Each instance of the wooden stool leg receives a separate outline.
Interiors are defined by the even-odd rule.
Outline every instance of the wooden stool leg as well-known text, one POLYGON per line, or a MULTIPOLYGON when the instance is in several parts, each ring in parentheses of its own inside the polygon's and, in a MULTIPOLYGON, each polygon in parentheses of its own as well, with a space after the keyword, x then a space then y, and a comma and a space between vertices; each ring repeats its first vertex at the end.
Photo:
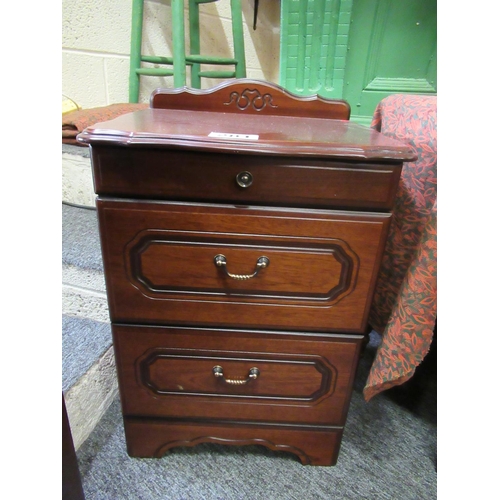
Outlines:
MULTIPOLYGON (((201 46, 200 45, 200 33, 199 10, 199 6, 197 0, 189 0, 189 23, 190 31, 189 35, 190 39, 190 55, 200 55, 201 46)), ((194 88, 201 89, 201 79, 199 75, 200 69, 200 63, 193 63, 191 67, 191 86, 194 88)))
POLYGON ((143 0, 133 0, 132 7, 131 45, 130 54, 129 92, 129 103, 137 103, 139 98, 140 77, 136 70, 140 68, 141 62, 142 39, 143 17, 143 0))
POLYGON ((171 0, 172 16, 173 40, 174 81, 174 87, 184 87, 186 84, 186 70, 185 47, 184 11, 184 0, 171 0))
POLYGON ((236 78, 246 78, 246 66, 244 44, 241 0, 231 0, 231 7, 232 27, 234 50, 234 55, 237 62, 235 70, 235 74, 236 78))

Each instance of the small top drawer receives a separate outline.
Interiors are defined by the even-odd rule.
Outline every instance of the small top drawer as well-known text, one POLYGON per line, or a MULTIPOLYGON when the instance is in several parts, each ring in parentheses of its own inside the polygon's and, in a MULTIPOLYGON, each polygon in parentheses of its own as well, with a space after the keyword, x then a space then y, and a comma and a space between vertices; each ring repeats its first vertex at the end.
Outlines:
POLYGON ((184 201, 195 201, 319 208, 350 208, 389 210, 394 201, 401 169, 401 162, 356 162, 333 159, 318 159, 232 153, 205 152, 163 148, 98 145, 92 146, 92 160, 96 193, 102 196, 116 196, 184 201))

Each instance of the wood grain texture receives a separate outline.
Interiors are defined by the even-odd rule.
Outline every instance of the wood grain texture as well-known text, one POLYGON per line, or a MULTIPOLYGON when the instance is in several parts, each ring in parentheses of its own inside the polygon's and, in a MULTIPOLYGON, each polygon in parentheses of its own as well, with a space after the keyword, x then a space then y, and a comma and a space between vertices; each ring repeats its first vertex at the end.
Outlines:
POLYGON ((124 147, 142 147, 147 146, 204 152, 221 152, 233 154, 273 155, 311 158, 354 159, 361 161, 414 161, 416 157, 411 148, 400 141, 386 137, 369 128, 348 121, 313 118, 300 118, 285 116, 271 116, 264 120, 262 116, 163 109, 146 109, 132 113, 126 114, 107 122, 94 124, 77 136, 79 143, 117 145, 124 147))
POLYGON ((367 329, 367 319, 388 230, 403 162, 416 159, 413 150, 403 143, 348 121, 350 110, 347 102, 294 96, 278 86, 252 80, 231 80, 209 90, 165 89, 152 93, 150 108, 89 127, 77 137, 82 144, 90 144, 107 291, 128 452, 136 457, 160 457, 170 448, 208 442, 235 445, 257 444, 295 454, 303 464, 333 465, 337 460, 358 360, 367 329), (267 257, 267 268, 256 268, 259 257, 267 257), (225 266, 216 266, 218 254, 224 255, 225 266), (258 369, 258 378, 248 378, 254 368, 258 369))
POLYGON ((248 115, 253 114, 263 116, 276 115, 280 116, 309 117, 348 120, 350 115, 350 106, 346 101, 338 99, 327 99, 317 96, 298 96, 271 82, 247 79, 235 79, 222 83, 210 89, 200 90, 186 87, 173 89, 158 89, 152 93, 149 105, 153 108, 235 113, 248 115))
POLYGON ((212 419, 228 419, 238 421, 300 423, 331 425, 343 425, 346 417, 347 404, 350 399, 354 374, 362 341, 361 336, 277 334, 273 332, 149 327, 113 325, 113 333, 124 415, 131 416, 212 419), (229 377, 244 379, 252 366, 260 369, 259 377, 245 385, 231 386, 213 376, 212 367, 221 364, 229 377))
POLYGON ((351 212, 264 210, 195 204, 155 203, 102 200, 97 201, 103 245, 103 257, 111 318, 113 322, 157 324, 175 324, 327 331, 337 330, 364 333, 371 295, 376 278, 390 218, 388 214, 364 214, 351 212), (241 281, 230 279, 214 263, 214 257, 221 253, 226 255, 231 266, 238 274, 252 272, 259 256, 268 255, 272 264, 251 280, 241 281))
POLYGON ((350 110, 349 105, 344 101, 294 96, 275 85, 249 80, 237 80, 209 90, 163 89, 152 95, 151 108, 123 115, 113 120, 92 125, 77 136, 79 142, 92 145, 101 144, 141 147, 148 146, 176 148, 204 152, 220 152, 238 154, 245 152, 256 155, 272 155, 315 158, 321 157, 381 161, 411 161, 416 159, 414 152, 408 145, 367 128, 348 121, 350 110))
POLYGON ((208 423, 154 420, 125 417, 124 424, 128 454, 133 457, 162 457, 169 449, 177 447, 190 447, 202 443, 210 443, 235 446, 254 445, 264 446, 272 450, 286 452, 296 455, 303 465, 327 466, 336 464, 338 458, 343 430, 342 428, 329 428, 287 427, 256 425, 245 425, 228 422, 210 424, 208 423))
POLYGON ((290 206, 320 208, 354 208, 380 210, 389 210, 394 201, 401 169, 401 162, 384 164, 362 162, 303 160, 291 157, 260 156, 240 153, 222 154, 216 152, 205 153, 172 149, 167 151, 153 148, 131 148, 97 145, 92 147, 92 157, 96 192, 102 196, 144 197, 148 198, 185 201, 192 200, 215 202, 272 206, 290 206), (247 171, 253 175, 253 183, 247 188, 240 188, 235 180, 238 174, 247 171))

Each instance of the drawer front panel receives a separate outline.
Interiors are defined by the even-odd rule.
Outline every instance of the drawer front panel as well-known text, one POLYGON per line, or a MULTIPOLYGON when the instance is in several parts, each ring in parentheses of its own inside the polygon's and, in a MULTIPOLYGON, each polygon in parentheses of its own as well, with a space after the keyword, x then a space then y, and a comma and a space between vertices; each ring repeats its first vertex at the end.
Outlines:
POLYGON ((173 324, 331 331, 336 329, 364 333, 369 305, 390 216, 333 212, 242 209, 189 204, 99 201, 98 205, 111 318, 114 322, 173 324), (269 266, 260 270, 256 265, 260 257, 268 257, 269 266), (219 255, 225 255, 226 266, 218 266, 215 259, 219 255))
POLYGON ((251 245, 223 235, 205 237, 200 233, 188 239, 178 231, 144 230, 125 249, 127 271, 131 280, 144 294, 153 298, 175 293, 193 294, 201 296, 228 294, 242 298, 269 297, 300 300, 333 300, 350 292, 354 285, 359 267, 358 258, 344 241, 334 241, 308 246, 289 247, 284 243, 271 244, 269 239, 253 240, 251 245), (267 258, 266 269, 258 269, 258 263, 261 258, 267 258), (217 265, 217 256, 224 257, 225 265, 217 265), (258 273, 250 279, 257 267, 258 273))
POLYGON ((262 332, 198 330, 188 328, 112 325, 123 407, 126 415, 146 416, 206 418, 220 418, 255 421, 319 423, 342 426, 351 390, 361 337, 344 336, 305 336, 262 332), (255 378, 249 377, 250 373, 256 373, 255 378))
POLYGON ((394 200, 401 168, 401 164, 352 163, 348 162, 306 159, 262 157, 258 155, 199 153, 188 151, 94 146, 92 154, 96 192, 100 195, 108 195, 175 200, 190 200, 307 207, 349 207, 379 209, 390 209, 394 200), (238 185, 236 178, 240 172, 250 172, 252 176, 252 185, 243 188, 238 185))

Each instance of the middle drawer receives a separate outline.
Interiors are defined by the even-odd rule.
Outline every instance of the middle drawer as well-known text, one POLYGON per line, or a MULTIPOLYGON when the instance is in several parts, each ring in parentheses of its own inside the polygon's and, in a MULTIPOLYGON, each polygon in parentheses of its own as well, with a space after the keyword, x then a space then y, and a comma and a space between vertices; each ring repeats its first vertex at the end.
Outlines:
POLYGON ((226 327, 289 329, 301 331, 343 331, 355 333, 365 333, 368 310, 391 215, 332 211, 242 208, 211 205, 98 200, 99 219, 111 321, 125 323, 195 325, 226 327), (264 257, 267 267, 258 267, 264 257))

